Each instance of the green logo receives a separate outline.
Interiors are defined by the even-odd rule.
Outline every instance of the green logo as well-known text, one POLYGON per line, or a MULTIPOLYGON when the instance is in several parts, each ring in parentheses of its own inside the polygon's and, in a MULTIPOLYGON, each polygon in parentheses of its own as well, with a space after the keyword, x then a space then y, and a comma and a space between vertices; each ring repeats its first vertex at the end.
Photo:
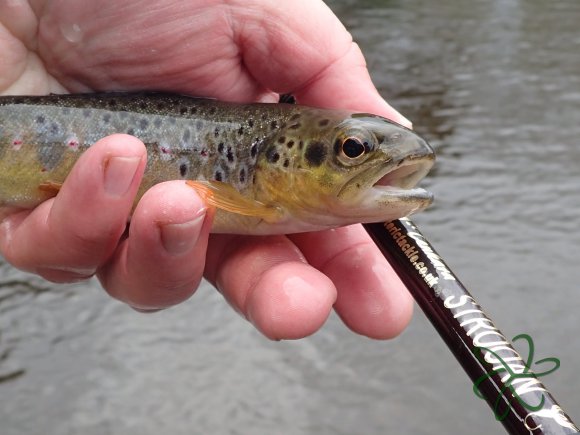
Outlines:
POLYGON ((532 338, 526 334, 519 334, 513 338, 513 342, 520 339, 524 339, 528 346, 528 359, 524 362, 520 357, 517 365, 511 364, 507 362, 494 350, 479 346, 475 350, 475 354, 482 363, 484 358, 483 351, 487 352, 495 358, 496 364, 493 370, 483 375, 474 382, 473 390, 478 397, 485 399, 479 388, 481 384, 492 376, 506 373, 502 377, 503 388, 499 391, 498 396, 494 404, 494 413, 497 420, 502 421, 506 418, 510 410, 509 406, 504 412, 499 412, 499 407, 506 392, 509 389, 513 397, 515 397, 520 404, 528 410, 535 412, 543 408, 545 401, 543 392, 539 403, 535 405, 529 403, 520 396, 523 394, 534 391, 546 391, 537 379, 538 378, 554 372, 560 367, 560 360, 554 357, 545 358, 535 362, 535 366, 551 362, 554 364, 551 369, 542 371, 531 372, 530 367, 534 357, 535 350, 532 338), (529 381, 522 387, 516 387, 517 383, 522 383, 525 378, 529 381), (531 388, 530 385, 537 385, 531 388))

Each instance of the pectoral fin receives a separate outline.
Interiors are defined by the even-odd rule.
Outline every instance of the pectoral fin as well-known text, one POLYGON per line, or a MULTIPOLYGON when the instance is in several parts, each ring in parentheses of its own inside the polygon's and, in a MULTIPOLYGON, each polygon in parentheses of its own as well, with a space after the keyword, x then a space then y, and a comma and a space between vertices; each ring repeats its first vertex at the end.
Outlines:
POLYGON ((60 190, 62 186, 62 183, 57 183, 49 181, 38 184, 38 188, 39 190, 48 194, 53 197, 57 195, 60 190))
POLYGON ((248 216, 257 217, 261 218, 267 222, 276 222, 281 218, 282 212, 278 207, 264 204, 264 203, 251 199, 244 196, 229 184, 217 181, 197 181, 187 180, 186 184, 195 189, 205 202, 210 205, 228 212, 248 216))

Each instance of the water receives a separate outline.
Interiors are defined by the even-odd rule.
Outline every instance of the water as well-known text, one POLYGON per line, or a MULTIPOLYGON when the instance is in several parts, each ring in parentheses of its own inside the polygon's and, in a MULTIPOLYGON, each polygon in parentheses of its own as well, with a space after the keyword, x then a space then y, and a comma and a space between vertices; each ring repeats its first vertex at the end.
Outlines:
MULTIPOLYGON (((0 264, 0 425, 2 435, 82 434, 363 434, 505 433, 485 403, 474 395, 469 381, 420 311, 402 337, 390 342, 376 342, 351 334, 334 315, 317 335, 298 342, 269 343, 225 305, 218 294, 206 285, 190 302, 156 315, 140 315, 107 298, 95 282, 65 286, 52 285, 0 264)), ((529 333, 536 345, 536 360, 553 355, 561 360, 561 369, 542 380, 573 419, 580 422, 580 346, 576 338, 580 287, 580 192, 580 3, 575 0, 547 2, 540 0, 407 1, 335 0, 330 3, 364 50, 375 82, 385 97, 414 122, 416 130, 428 138, 438 151, 438 165, 426 184, 436 195, 436 205, 414 219, 508 338, 520 333, 529 333)))

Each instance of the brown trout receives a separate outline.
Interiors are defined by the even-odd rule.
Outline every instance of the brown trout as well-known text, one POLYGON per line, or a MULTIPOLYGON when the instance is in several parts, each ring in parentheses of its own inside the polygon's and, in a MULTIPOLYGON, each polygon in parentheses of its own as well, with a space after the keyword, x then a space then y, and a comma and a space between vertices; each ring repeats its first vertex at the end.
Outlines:
POLYGON ((137 200, 151 186, 166 180, 186 180, 217 210, 212 232, 248 234, 279 234, 327 229, 351 224, 393 220, 425 208, 431 201, 431 194, 414 186, 429 172, 435 156, 429 145, 412 131, 379 116, 342 110, 329 110, 290 104, 237 104, 163 93, 106 93, 94 94, 0 97, 0 206, 30 208, 55 195, 81 153, 98 140, 113 133, 126 133, 141 139, 147 147, 148 162, 137 200))

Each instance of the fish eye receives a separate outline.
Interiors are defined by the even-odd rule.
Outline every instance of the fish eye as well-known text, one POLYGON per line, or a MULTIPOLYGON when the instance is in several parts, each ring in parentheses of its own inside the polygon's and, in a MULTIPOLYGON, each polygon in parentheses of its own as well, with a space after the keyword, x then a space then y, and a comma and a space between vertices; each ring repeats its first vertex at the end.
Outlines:
POLYGON ((372 156, 374 150, 378 143, 377 139, 373 132, 361 127, 357 125, 353 127, 346 125, 345 128, 341 128, 336 134, 334 141, 334 153, 339 164, 344 165, 348 167, 360 165, 370 157, 372 156))
POLYGON ((346 138, 342 143, 342 152, 347 158, 353 159, 357 158, 363 155, 367 151, 368 147, 368 143, 364 143, 359 140, 355 138, 346 138))

